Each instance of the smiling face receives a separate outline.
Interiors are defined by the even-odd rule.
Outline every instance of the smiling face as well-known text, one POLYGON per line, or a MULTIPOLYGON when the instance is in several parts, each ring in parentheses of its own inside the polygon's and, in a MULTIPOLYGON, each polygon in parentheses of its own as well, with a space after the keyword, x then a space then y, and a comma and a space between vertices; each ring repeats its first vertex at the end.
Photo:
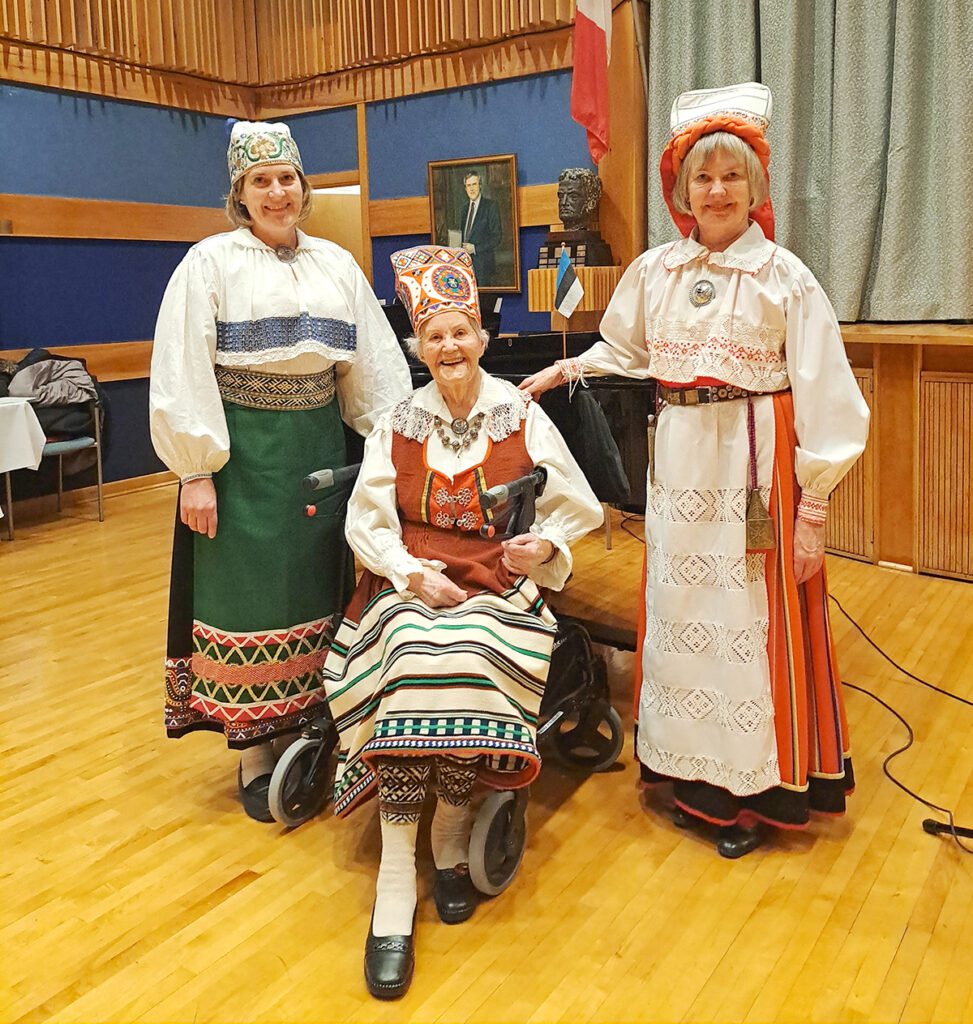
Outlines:
POLYGON ((464 181, 464 186, 468 197, 471 202, 477 199, 480 194, 480 182, 478 174, 471 174, 464 181))
POLYGON ((467 387, 477 378, 480 358, 486 348, 473 323, 465 313, 447 310, 432 317, 421 327, 420 336, 419 357, 426 365, 441 391, 450 392, 467 387))
POLYGON ((746 164, 741 158, 722 149, 715 149, 688 182, 688 194, 690 209, 699 227, 699 242, 711 250, 728 245, 747 230, 751 196, 746 164))
POLYGON ((260 165, 246 173, 240 193, 240 200, 246 207, 252 221, 252 232, 267 244, 293 244, 294 230, 300 218, 303 199, 303 187, 296 168, 290 163, 260 165))

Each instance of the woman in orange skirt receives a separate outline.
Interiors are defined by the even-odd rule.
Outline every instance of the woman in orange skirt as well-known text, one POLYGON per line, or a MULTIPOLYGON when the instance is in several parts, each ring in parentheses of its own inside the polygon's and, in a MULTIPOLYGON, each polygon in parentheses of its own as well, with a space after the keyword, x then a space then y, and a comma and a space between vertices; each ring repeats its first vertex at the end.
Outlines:
POLYGON ((646 517, 646 584, 641 626, 636 748, 644 783, 672 783, 677 824, 685 827, 698 818, 719 825, 717 848, 723 857, 740 857, 763 843, 769 826, 804 828, 812 811, 841 814, 854 784, 848 735, 828 616, 823 542, 829 495, 863 452, 869 412, 851 373, 833 310, 813 275, 794 255, 776 244, 768 178, 771 94, 763 84, 686 92, 672 106, 672 133, 660 165, 664 197, 683 238, 642 253, 626 271, 601 322, 602 340, 575 360, 560 361, 523 383, 534 394, 566 381, 583 383, 587 375, 617 374, 658 380, 658 416, 651 422, 646 517))

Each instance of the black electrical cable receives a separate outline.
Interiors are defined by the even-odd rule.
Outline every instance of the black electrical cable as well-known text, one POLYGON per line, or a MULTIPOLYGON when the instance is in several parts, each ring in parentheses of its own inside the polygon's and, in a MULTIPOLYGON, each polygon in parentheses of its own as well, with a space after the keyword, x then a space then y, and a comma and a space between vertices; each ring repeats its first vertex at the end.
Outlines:
MULTIPOLYGON (((905 727, 908 737, 906 742, 886 756, 882 765, 883 772, 891 782, 921 804, 947 817, 948 823, 943 825, 930 819, 923 823, 923 829, 931 834, 936 834, 941 831, 948 832, 961 851, 973 855, 973 848, 965 844, 959 834, 952 810, 932 803, 913 791, 892 774, 889 765, 897 757, 912 747, 915 741, 915 733, 909 722, 892 706, 867 688, 841 680, 845 687, 862 693, 870 697, 891 713, 905 727)), ((925 681, 902 667, 874 642, 844 608, 833 594, 828 595, 848 620, 877 652, 904 675, 942 695, 973 707, 972 701, 925 681)))
POLYGON ((644 531, 640 534, 635 532, 626 525, 633 520, 644 523, 644 516, 634 513, 623 512, 621 526, 622 530, 644 545, 645 544, 644 531))

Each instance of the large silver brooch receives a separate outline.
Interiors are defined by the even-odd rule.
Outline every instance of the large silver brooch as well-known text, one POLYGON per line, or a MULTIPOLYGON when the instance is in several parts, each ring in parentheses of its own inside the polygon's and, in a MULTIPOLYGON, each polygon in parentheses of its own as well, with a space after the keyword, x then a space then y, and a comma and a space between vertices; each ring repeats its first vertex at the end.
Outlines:
POLYGON ((690 292, 690 301, 694 307, 698 308, 709 304, 715 296, 715 288, 712 282, 708 280, 700 280, 695 283, 690 292))
POLYGON ((274 250, 278 260, 286 264, 293 263, 297 258, 297 249, 286 245, 277 245, 274 250))

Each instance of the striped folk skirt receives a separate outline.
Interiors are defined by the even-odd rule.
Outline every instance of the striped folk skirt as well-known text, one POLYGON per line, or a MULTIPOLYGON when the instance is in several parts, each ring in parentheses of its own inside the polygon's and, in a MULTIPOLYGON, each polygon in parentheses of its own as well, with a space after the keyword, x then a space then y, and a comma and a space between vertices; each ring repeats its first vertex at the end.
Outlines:
POLYGON ((225 370, 216 368, 231 444, 231 458, 213 478, 217 494, 218 529, 215 539, 192 533, 176 517, 166 668, 165 728, 172 738, 198 729, 224 732, 229 747, 244 747, 302 727, 325 699, 321 676, 334 615, 340 612, 354 585, 353 560, 343 537, 346 494, 332 493, 320 503, 316 517, 306 517, 301 481, 308 472, 345 465, 345 440, 331 370, 305 378, 225 370))
POLYGON ((335 636, 324 673, 329 703, 339 734, 334 813, 344 816, 374 793, 376 784, 375 759, 393 756, 417 757, 447 753, 476 759, 478 775, 490 787, 506 789, 529 785, 540 769, 536 733, 541 698, 548 673, 556 625, 535 584, 525 576, 504 593, 478 593, 454 608, 430 609, 417 599, 404 599, 386 582, 366 572, 335 636))
POLYGON ((746 513, 750 458, 745 400, 663 410, 657 431, 654 481, 650 484, 646 512, 646 577, 644 618, 640 626, 641 676, 638 692, 636 751, 646 783, 673 781, 675 801, 689 812, 718 824, 768 822, 781 827, 802 827, 812 811, 839 814, 854 784, 846 722, 829 621, 824 567, 804 585, 796 586, 793 569, 793 529, 800 492, 794 474, 795 434, 792 395, 786 393, 754 399, 757 482, 770 511, 777 543, 774 551, 747 551, 746 513))

